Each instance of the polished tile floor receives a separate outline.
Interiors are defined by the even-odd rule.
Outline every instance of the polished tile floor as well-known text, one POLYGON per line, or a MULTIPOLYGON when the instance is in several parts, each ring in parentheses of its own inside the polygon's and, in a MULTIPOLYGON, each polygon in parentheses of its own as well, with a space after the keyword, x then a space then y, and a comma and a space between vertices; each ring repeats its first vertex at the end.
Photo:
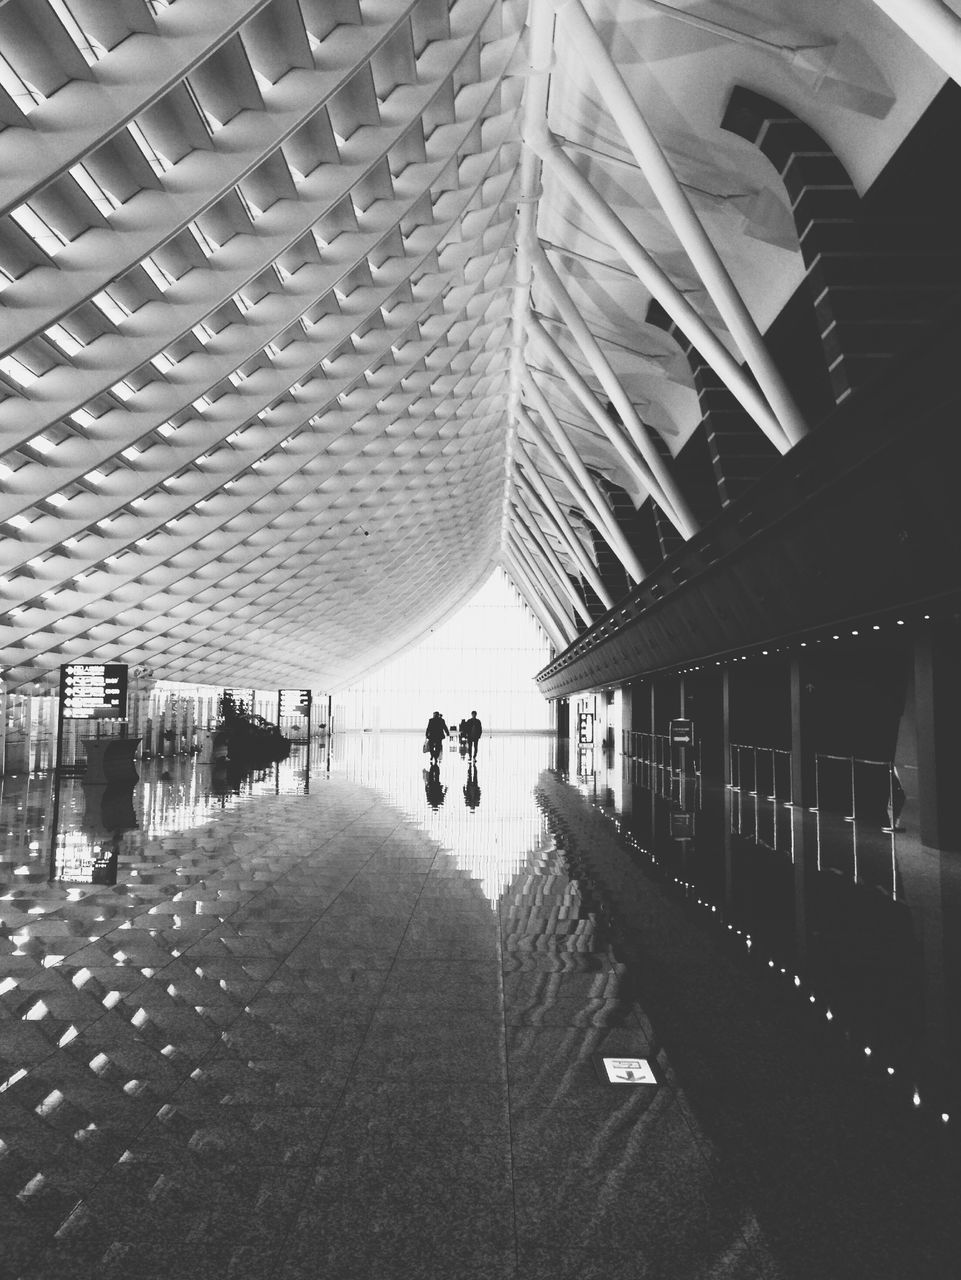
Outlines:
POLYGON ((431 776, 414 740, 387 734, 335 739, 334 751, 300 748, 278 770, 247 780, 221 778, 193 761, 152 762, 128 792, 38 778, 4 779, 0 812, 0 1275, 4 1280, 163 1279, 328 1280, 455 1277, 530 1280, 793 1280, 952 1275, 954 1237, 943 1221, 955 1187, 951 1152, 893 1100, 876 1097, 855 1067, 806 1029, 790 1000, 782 1005, 650 876, 617 826, 557 770, 548 738, 486 737, 476 770, 452 753, 431 776), (598 1064, 601 1056, 652 1064, 657 1084, 606 1083, 598 1064), (843 1153, 868 1133, 867 1154, 851 1166, 843 1153), (632 906, 630 919, 604 896, 613 885, 632 906), (852 1166, 869 1184, 844 1185, 852 1166), (783 1090, 771 1084, 792 1061, 783 1090))

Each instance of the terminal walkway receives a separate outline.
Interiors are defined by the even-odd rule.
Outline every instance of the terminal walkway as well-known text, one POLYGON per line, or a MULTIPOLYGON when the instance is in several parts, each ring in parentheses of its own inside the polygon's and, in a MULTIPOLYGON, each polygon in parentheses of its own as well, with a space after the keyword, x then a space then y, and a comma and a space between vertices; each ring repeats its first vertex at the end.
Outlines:
POLYGON ((0 1268, 4 1280, 169 1280, 388 1280, 396 1276, 433 1280, 795 1280, 956 1276, 958 1178, 950 1125, 933 1121, 867 1073, 834 1028, 812 1023, 790 989, 764 984, 740 938, 711 927, 643 851, 597 778, 566 781, 547 737, 485 736, 475 774, 453 753, 430 780, 414 738, 384 734, 336 739, 332 755, 300 748, 277 770, 231 786, 191 761, 150 762, 127 804, 67 780, 55 797, 47 779, 4 779, 0 820, 0 1268), (652 1063, 656 1084, 609 1084, 599 1069, 600 1056, 652 1063))

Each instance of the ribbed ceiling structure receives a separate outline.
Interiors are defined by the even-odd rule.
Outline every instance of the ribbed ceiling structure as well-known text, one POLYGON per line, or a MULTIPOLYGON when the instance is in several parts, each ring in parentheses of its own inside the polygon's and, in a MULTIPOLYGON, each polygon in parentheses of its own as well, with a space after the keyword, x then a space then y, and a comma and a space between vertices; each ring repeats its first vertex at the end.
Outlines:
POLYGON ((47 676, 66 660, 125 661, 167 678, 234 685, 339 687, 412 642, 469 596, 500 562, 560 649, 589 621, 587 586, 612 603, 597 574, 600 536, 634 581, 644 572, 611 512, 614 491, 654 504, 680 538, 697 525, 671 463, 701 418, 698 398, 677 339, 647 320, 653 298, 710 363, 769 443, 785 453, 807 428, 759 338, 805 274, 784 186, 758 150, 720 126, 733 87, 745 84, 786 104, 826 138, 862 191, 882 170, 947 77, 936 22, 956 20, 940 0, 760 0, 745 8, 719 0, 532 0, 359 0, 8 0, 0 6, 0 593, 0 661, 8 688, 47 676))

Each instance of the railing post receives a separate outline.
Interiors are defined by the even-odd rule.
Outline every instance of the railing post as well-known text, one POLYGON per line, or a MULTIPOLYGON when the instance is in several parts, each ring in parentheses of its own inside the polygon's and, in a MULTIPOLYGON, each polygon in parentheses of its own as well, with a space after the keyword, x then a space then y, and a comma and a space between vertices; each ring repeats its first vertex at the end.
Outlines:
POLYGON ((890 827, 883 830, 887 831, 890 830, 893 841, 895 837, 896 825, 894 798, 894 766, 892 761, 888 766, 889 796, 889 801, 890 827))

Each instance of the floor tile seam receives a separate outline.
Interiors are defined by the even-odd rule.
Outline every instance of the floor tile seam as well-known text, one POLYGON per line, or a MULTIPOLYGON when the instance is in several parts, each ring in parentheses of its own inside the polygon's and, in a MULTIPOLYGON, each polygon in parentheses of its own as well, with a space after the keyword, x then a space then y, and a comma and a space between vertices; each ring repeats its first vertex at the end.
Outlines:
POLYGON ((515 1158, 515 1136, 514 1127, 515 1109, 509 1061, 509 1042, 504 975, 504 924, 503 911, 504 895, 502 894, 498 902, 497 918, 498 926, 497 946, 498 964, 498 989, 501 1013, 501 1026, 503 1038, 503 1055, 507 1109, 508 1156, 510 1169, 510 1185, 512 1212, 512 1233, 514 1244, 514 1272, 519 1278, 521 1265, 520 1250, 517 1173, 515 1158))
MULTIPOLYGON (((324 1134, 318 1145, 316 1158, 303 1168, 313 1174, 320 1165, 333 1123, 341 1109, 355 1075, 357 1065, 361 1058, 364 1044, 379 1005, 379 999, 373 1006, 358 1043, 357 1049, 351 1059, 345 1075, 344 1082, 332 1107, 324 1130, 324 1134)), ((303 1189, 290 1216, 290 1224, 293 1229, 304 1208, 312 1180, 309 1175, 304 1180, 303 1189)), ((274 1261, 275 1268, 283 1266, 288 1258, 293 1232, 288 1232, 286 1238, 278 1248, 274 1261)), ((383 841, 351 878, 350 884, 360 874, 390 837, 389 832, 383 841)), ((403 936, 398 944, 394 960, 385 973, 382 989, 387 983, 396 963, 396 956, 403 944, 403 936)), ((399 821, 393 829, 405 825, 403 821, 399 821)), ((431 867, 439 854, 439 850, 431 861, 431 867)), ((422 891, 422 886, 416 898, 419 902, 422 891)))
MULTIPOLYGON (((356 868, 351 876, 339 889, 316 918, 310 928, 306 931, 287 955, 288 959, 302 946, 306 943, 320 922, 338 902, 344 893, 348 891, 358 878, 365 871, 384 845, 389 841, 391 835, 398 827, 403 826, 403 822, 398 821, 386 835, 382 841, 372 850, 362 864, 356 868)), ((422 891, 423 885, 418 892, 418 902, 422 891)))

